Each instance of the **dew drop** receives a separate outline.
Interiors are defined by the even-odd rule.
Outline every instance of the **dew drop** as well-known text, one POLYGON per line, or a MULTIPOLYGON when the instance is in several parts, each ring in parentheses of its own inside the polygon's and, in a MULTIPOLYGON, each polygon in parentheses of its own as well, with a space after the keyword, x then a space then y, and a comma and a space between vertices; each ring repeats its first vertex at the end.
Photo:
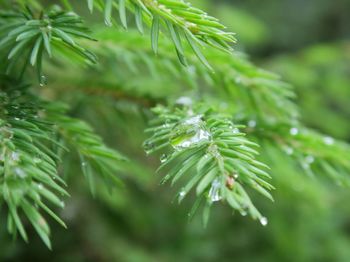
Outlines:
POLYGON ((266 226, 268 223, 268 219, 265 217, 261 217, 260 220, 261 225, 266 226))
POLYGON ((43 189, 43 185, 42 184, 38 184, 38 189, 41 190, 43 189))
POLYGON ((332 137, 326 136, 327 137, 323 137, 325 138, 323 139, 325 144, 328 145, 330 145, 334 144, 334 139, 332 137))
POLYGON ((255 120, 251 120, 248 122, 248 126, 251 128, 257 127, 256 126, 256 121, 255 120))
POLYGON ((237 128, 233 128, 232 131, 233 134, 238 134, 239 133, 239 129, 237 128))
POLYGON ((189 97, 183 96, 181 97, 176 100, 176 104, 186 106, 191 106, 192 104, 192 99, 189 97))
POLYGON ((39 85, 42 87, 47 85, 47 77, 43 75, 40 77, 40 81, 39 85))
POLYGON ((294 151, 293 148, 289 147, 287 147, 286 146, 285 151, 287 155, 292 155, 294 151))
POLYGON ((184 198, 186 195, 186 193, 183 189, 179 194, 178 201, 181 202, 184 198))
POLYGON ((163 163, 167 161, 168 157, 166 154, 163 154, 160 158, 161 163, 163 163))
POLYGON ((290 134, 294 136, 298 134, 299 132, 298 128, 294 127, 290 129, 290 134))
POLYGON ((210 190, 208 195, 210 199, 212 202, 216 202, 221 200, 220 190, 221 184, 218 178, 216 178, 212 183, 210 190))
POLYGON ((306 163, 310 164, 314 162, 314 160, 315 160, 313 156, 310 155, 305 158, 306 163))
POLYGON ((23 169, 17 167, 17 168, 14 169, 14 171, 18 177, 19 176, 20 178, 24 178, 28 176, 27 175, 23 170, 23 169))
POLYGON ((19 153, 15 152, 14 150, 11 154, 11 159, 14 161, 18 161, 20 156, 19 153))

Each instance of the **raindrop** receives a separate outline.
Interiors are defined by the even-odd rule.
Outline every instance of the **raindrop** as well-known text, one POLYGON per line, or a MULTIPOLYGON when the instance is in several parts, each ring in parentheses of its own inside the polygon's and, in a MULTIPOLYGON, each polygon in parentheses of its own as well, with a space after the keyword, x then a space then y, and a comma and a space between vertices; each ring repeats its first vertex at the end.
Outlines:
POLYGON ((48 25, 47 28, 48 30, 52 30, 52 26, 50 25, 48 25))
POLYGON ((81 164, 84 168, 87 164, 86 162, 82 162, 81 164))
POLYGON ((315 160, 313 156, 310 155, 305 158, 306 163, 310 164, 314 162, 314 160, 315 160))
POLYGON ((42 87, 47 85, 47 77, 43 75, 41 75, 40 80, 39 86, 40 85, 42 87))
POLYGON ((43 185, 42 184, 38 184, 38 189, 41 190, 43 189, 43 185))
POLYGON ((240 210, 240 214, 243 216, 246 216, 247 215, 247 211, 243 210, 241 212, 240 210))
POLYGON ((289 147, 287 147, 286 146, 285 151, 287 155, 292 155, 294 151, 293 148, 289 147))
POLYGON ((221 184, 218 178, 216 178, 212 183, 210 190, 208 195, 211 201, 214 202, 221 200, 220 191, 221 184))
POLYGON ((298 128, 294 127, 290 129, 290 134, 294 136, 298 134, 299 132, 298 128))
POLYGON ((27 175, 22 169, 17 167, 18 168, 14 168, 16 169, 14 170, 16 174, 17 175, 21 178, 23 178, 27 177, 27 175))
POLYGON ((18 161, 19 159, 19 153, 18 153, 14 151, 11 153, 11 159, 14 161, 18 161))
POLYGON ((39 158, 36 157, 33 159, 34 163, 38 164, 39 162, 40 164, 42 160, 39 158))
POLYGON ((14 120, 19 121, 20 119, 21 118, 15 117, 14 120))
POLYGON ((330 145, 334 144, 334 139, 332 137, 326 136, 327 137, 323 137, 325 138, 323 139, 325 144, 328 145, 330 145))
POLYGON ((168 157, 166 154, 163 154, 160 158, 161 163, 163 163, 167 161, 168 157))
POLYGON ((237 128, 233 128, 232 131, 233 134, 238 134, 239 133, 239 129, 237 128))
POLYGON ((178 197, 179 202, 183 200, 186 194, 186 193, 183 189, 179 194, 179 199, 178 197))
POLYGON ((183 96, 181 97, 176 100, 176 104, 177 104, 185 106, 191 106, 192 104, 192 99, 189 97, 183 96))
POLYGON ((203 116, 201 115, 198 115, 194 116, 188 119, 184 122, 184 124, 191 125, 198 125, 200 123, 203 116))
POLYGON ((248 126, 251 128, 257 127, 256 126, 256 121, 255 120, 251 120, 248 122, 248 126))
POLYGON ((268 223, 268 219, 265 217, 261 217, 260 220, 261 225, 266 226, 268 223))

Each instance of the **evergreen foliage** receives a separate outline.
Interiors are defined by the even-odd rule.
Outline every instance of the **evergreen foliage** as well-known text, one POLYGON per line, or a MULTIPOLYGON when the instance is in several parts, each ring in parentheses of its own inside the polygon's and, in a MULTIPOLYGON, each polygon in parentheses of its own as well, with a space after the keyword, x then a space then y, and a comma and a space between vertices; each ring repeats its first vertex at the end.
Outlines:
POLYGON ((0 1, 0 58, 5 62, 1 64, 0 123, 0 203, 8 216, 7 225, 9 233, 15 236, 18 232, 24 240, 28 239, 23 220, 29 221, 47 246, 51 249, 49 225, 41 213, 45 212, 65 228, 65 224, 57 214, 57 207, 64 208, 63 197, 69 196, 69 188, 61 170, 62 162, 79 158, 82 171, 94 195, 96 191, 96 182, 100 180, 108 187, 122 185, 118 175, 130 172, 137 160, 123 155, 108 147, 85 121, 71 116, 72 112, 67 104, 75 105, 80 98, 107 96, 114 100, 124 99, 128 105, 142 108, 138 113, 149 120, 149 126, 145 131, 149 137, 144 143, 145 152, 160 154, 160 173, 166 173, 162 181, 182 184, 177 195, 179 203, 192 191, 196 191, 196 199, 190 217, 202 204, 204 224, 208 221, 210 207, 216 202, 225 200, 231 208, 260 221, 264 226, 268 220, 258 211, 250 197, 253 190, 272 200, 273 181, 269 173, 274 167, 274 161, 266 161, 272 148, 280 154, 284 154, 307 175, 326 174, 339 184, 348 186, 350 166, 348 159, 350 148, 348 144, 304 127, 300 121, 292 87, 274 74, 258 68, 249 62, 243 53, 233 52, 231 45, 236 40, 217 19, 181 0, 126 0, 84 1, 91 13, 95 9, 100 10, 108 27, 116 24, 114 19, 116 10, 123 29, 107 28, 97 25, 91 28, 76 14, 73 1, 62 1, 62 8, 56 5, 47 7, 40 0, 27 1, 0 1), (32 80, 35 70, 40 87, 32 80), (130 13, 134 14, 134 26, 130 26, 130 13), (151 41, 147 40, 141 34, 149 34, 151 41), (77 75, 85 77, 78 80, 77 75), (102 71, 105 77, 99 77, 102 71))

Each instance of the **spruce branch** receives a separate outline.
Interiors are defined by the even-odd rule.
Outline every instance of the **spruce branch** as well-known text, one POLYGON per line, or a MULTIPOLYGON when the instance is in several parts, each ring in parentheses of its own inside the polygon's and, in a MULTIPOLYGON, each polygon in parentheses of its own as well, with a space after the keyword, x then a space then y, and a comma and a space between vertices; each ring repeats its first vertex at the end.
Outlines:
MULTIPOLYGON (((234 125, 227 116, 215 112, 202 105, 192 106, 188 100, 178 101, 184 108, 157 106, 153 111, 157 117, 151 121, 151 127, 145 130, 152 135, 144 144, 147 154, 159 151, 165 152, 161 157, 160 171, 166 172, 163 183, 171 179, 171 184, 182 181, 183 185, 178 194, 179 203, 196 186, 197 203, 205 200, 205 210, 203 214, 204 224, 208 219, 208 209, 215 201, 225 201, 234 209, 244 215, 248 213, 255 219, 259 219, 264 226, 267 221, 254 206, 244 187, 252 188, 271 200, 273 199, 269 191, 274 188, 266 180, 271 178, 265 170, 268 166, 256 160, 257 151, 253 148, 259 145, 248 140, 240 130, 241 126, 234 125)), ((199 206, 195 203, 194 210, 199 206)))
POLYGON ((5 62, 7 75, 18 70, 18 65, 21 78, 26 68, 29 64, 36 67, 39 81, 43 86, 46 80, 42 73, 42 61, 44 53, 52 58, 52 49, 64 50, 75 54, 90 63, 95 63, 96 59, 95 55, 78 44, 76 38, 83 38, 93 40, 88 34, 89 30, 82 26, 82 18, 71 12, 64 12, 57 7, 53 7, 47 12, 42 12, 36 15, 30 9, 20 12, 14 12, 0 11, 0 34, 1 38, 0 45, 1 57, 5 62))

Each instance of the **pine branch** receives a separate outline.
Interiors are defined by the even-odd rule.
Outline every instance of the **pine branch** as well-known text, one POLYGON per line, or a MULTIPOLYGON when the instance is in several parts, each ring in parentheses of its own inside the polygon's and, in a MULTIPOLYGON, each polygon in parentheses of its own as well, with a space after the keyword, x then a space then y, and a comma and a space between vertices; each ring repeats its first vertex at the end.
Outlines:
POLYGON ((77 38, 83 38, 93 40, 88 34, 88 29, 82 26, 82 19, 78 16, 71 12, 67 13, 55 7, 46 12, 36 16, 31 10, 20 12, 15 12, 1 11, 0 16, 0 35, 2 39, 0 42, 0 52, 8 58, 1 57, 4 61, 9 60, 5 63, 7 74, 19 70, 15 66, 20 66, 19 73, 21 78, 26 68, 29 64, 36 67, 39 81, 41 85, 45 85, 46 79, 42 72, 42 61, 45 51, 50 58, 54 48, 69 55, 72 53, 82 58, 86 61, 92 63, 96 63, 96 58, 94 54, 81 46, 76 41, 77 38))
POLYGON ((190 214, 195 211, 201 201, 205 199, 205 208, 203 216, 205 224, 207 222, 209 209, 214 202, 224 200, 234 209, 244 215, 248 213, 255 219, 259 219, 263 226, 268 222, 255 207, 243 186, 254 189, 271 200, 274 200, 269 192, 273 187, 266 180, 271 178, 264 170, 268 166, 256 160, 257 151, 252 148, 258 146, 244 137, 240 130, 241 126, 234 125, 227 116, 216 113, 204 106, 195 105, 193 109, 189 101, 179 101, 182 105, 183 109, 175 108, 156 107, 153 111, 157 116, 151 123, 152 127, 145 130, 152 135, 144 144, 147 153, 152 153, 158 151, 164 151, 168 153, 161 155, 161 165, 159 169, 168 173, 163 179, 163 183, 171 179, 173 184, 182 180, 183 186, 178 194, 179 203, 196 185, 197 202, 190 214))
POLYGON ((29 86, 21 84, 10 78, 1 76, 0 81, 0 107, 1 111, 0 120, 0 194, 8 209, 8 231, 15 236, 17 231, 26 242, 28 238, 21 218, 22 214, 26 216, 46 245, 51 249, 50 234, 50 229, 40 210, 44 211, 64 227, 64 223, 47 204, 63 208, 64 204, 59 195, 68 196, 65 182, 59 175, 57 171, 61 158, 60 152, 68 152, 66 145, 77 151, 81 159, 82 170, 90 186, 92 193, 95 192, 96 177, 102 179, 109 188, 122 184, 115 174, 122 169, 121 161, 126 160, 119 153, 105 146, 101 138, 95 134, 89 125, 82 121, 67 116, 67 108, 61 104, 44 101, 33 95, 27 90, 29 86))

